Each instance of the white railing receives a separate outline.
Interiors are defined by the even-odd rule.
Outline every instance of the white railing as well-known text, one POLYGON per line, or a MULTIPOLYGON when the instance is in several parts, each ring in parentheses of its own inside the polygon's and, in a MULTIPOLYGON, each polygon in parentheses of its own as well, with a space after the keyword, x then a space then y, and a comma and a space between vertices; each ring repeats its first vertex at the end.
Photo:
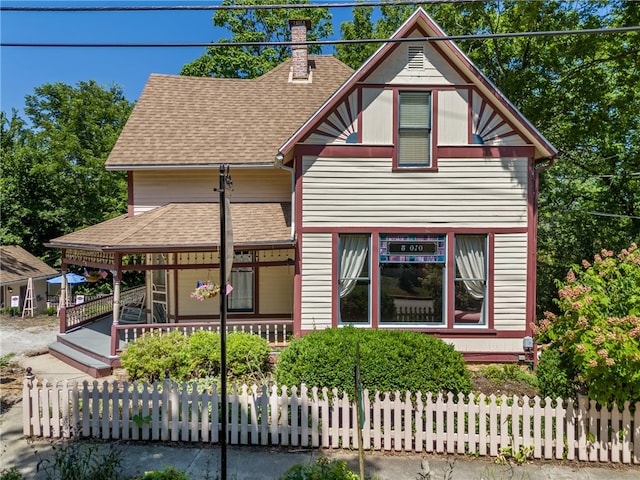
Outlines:
MULTIPOLYGON (((63 333, 77 327, 85 324, 97 318, 107 315, 113 311, 113 294, 107 294, 88 298, 82 303, 77 305, 67 306, 63 311, 63 319, 64 329, 63 333)), ((120 301, 122 305, 139 303, 144 297, 146 287, 144 285, 138 287, 132 288, 121 293, 120 301)))
MULTIPOLYGON (((363 447, 368 450, 470 454, 495 457, 507 451, 524 454, 536 459, 560 459, 631 464, 640 464, 640 402, 632 406, 627 402, 622 409, 598 407, 595 402, 581 397, 578 402, 524 397, 444 395, 399 393, 370 395, 364 390, 363 447)), ((177 384, 168 380, 152 384, 132 382, 62 382, 54 383, 25 380, 23 396, 24 434, 28 436, 57 437, 81 436, 105 439, 198 442, 218 442, 220 433, 219 404, 221 395, 215 390, 198 391, 196 384, 177 384)), ((345 393, 314 388, 234 386, 228 396, 228 443, 243 445, 284 445, 325 448, 357 448, 356 406, 345 393)))
MULTIPOLYGON (((266 339, 272 348, 280 349, 286 346, 293 335, 293 323, 292 319, 282 320, 257 320, 233 320, 227 322, 227 332, 242 332, 254 334, 266 339)), ((118 325, 114 327, 120 333, 119 337, 123 343, 122 348, 128 343, 133 342, 146 333, 161 335, 173 331, 179 331, 187 336, 197 331, 206 331, 219 332, 220 328, 219 320, 214 322, 180 323, 166 323, 127 325, 118 325)))

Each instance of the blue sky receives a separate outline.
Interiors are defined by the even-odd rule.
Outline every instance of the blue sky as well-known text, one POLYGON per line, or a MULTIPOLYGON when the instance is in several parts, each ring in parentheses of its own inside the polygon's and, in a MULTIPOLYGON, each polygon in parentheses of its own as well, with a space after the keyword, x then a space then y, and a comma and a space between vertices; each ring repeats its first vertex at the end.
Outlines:
MULTIPOLYGON (((103 85, 119 84, 123 89, 126 97, 131 101, 137 100, 150 73, 178 74, 182 66, 199 57, 204 51, 204 47, 186 48, 100 48, 0 47, 0 109, 10 115, 12 108, 23 109, 25 96, 34 92, 34 88, 47 83, 62 82, 74 86, 80 81, 94 80, 103 85)), ((212 22, 213 10, 196 11, 77 12, 0 12, 0 33, 2 42, 55 43, 203 43, 231 37, 225 30, 214 28, 212 22)), ((219 5, 221 0, 90 1, 20 1, 2 0, 2 6, 93 6, 116 5, 126 6, 139 5, 219 5)), ((351 8, 334 9, 334 35, 339 35, 339 23, 351 17, 351 8)))

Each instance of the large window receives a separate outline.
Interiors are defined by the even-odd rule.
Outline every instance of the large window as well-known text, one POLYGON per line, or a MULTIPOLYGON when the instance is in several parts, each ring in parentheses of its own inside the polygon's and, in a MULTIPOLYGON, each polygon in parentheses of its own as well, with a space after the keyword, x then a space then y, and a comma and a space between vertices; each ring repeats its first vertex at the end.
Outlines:
POLYGON ((487 239, 485 235, 455 235, 455 325, 486 325, 487 273, 487 239))
POLYGON ((446 246, 446 238, 441 235, 380 235, 379 271, 380 275, 380 325, 427 325, 440 326, 445 324, 446 246))
POLYGON ((398 167, 431 167, 431 93, 423 91, 400 91, 399 96, 398 152, 397 163, 398 167))
POLYGON ((370 235, 354 234, 340 234, 339 239, 339 302, 340 324, 364 324, 369 323, 370 313, 370 263, 369 259, 370 255, 370 235))

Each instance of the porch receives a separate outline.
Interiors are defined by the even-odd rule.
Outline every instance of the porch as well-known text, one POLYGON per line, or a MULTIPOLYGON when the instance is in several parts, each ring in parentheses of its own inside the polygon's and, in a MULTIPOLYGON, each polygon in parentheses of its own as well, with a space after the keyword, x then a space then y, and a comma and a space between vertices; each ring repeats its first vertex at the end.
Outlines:
MULTIPOLYGON (((61 310, 60 323, 60 331, 55 342, 49 345, 49 351, 53 356, 94 377, 99 378, 111 374, 112 369, 120 366, 120 354, 130 342, 151 331, 161 334, 177 330, 187 335, 200 330, 218 332, 220 328, 220 320, 195 321, 172 323, 113 323, 113 297, 108 295, 77 305, 71 306, 61 310)), ((293 318, 281 319, 227 319, 227 332, 245 332, 258 335, 267 340, 274 354, 286 346, 293 335, 293 318)), ((145 287, 139 287, 124 292, 121 296, 124 305, 136 304, 145 287)))

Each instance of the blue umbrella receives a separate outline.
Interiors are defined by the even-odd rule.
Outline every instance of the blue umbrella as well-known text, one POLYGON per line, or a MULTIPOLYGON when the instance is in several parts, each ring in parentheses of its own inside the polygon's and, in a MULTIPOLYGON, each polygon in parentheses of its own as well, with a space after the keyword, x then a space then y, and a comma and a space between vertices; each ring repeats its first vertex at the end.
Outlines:
MULTIPOLYGON (((67 283, 70 285, 84 283, 88 280, 84 276, 74 273, 70 272, 66 274, 67 283)), ((47 283, 52 284, 62 284, 62 275, 47 280, 47 283)))

